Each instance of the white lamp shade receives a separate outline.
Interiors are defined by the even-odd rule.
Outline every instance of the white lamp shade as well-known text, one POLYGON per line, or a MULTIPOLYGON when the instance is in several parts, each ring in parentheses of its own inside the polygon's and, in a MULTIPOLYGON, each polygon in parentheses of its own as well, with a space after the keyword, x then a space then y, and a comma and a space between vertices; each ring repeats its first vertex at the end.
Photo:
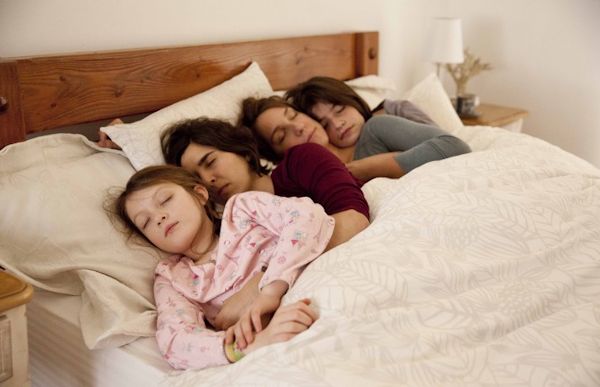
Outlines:
POLYGON ((438 63, 461 63, 464 61, 463 50, 463 45, 461 20, 457 18, 434 18, 428 48, 428 58, 431 62, 438 63))

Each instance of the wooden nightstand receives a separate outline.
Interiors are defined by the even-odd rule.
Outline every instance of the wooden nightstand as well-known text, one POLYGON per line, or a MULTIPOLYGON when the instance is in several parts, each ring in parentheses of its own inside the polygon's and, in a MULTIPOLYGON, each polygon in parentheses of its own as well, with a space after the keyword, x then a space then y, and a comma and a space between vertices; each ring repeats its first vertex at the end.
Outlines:
POLYGON ((515 132, 519 132, 521 131, 524 118, 528 115, 527 111, 522 109, 482 103, 475 109, 480 115, 475 118, 461 118, 464 125, 478 125, 500 127, 515 132))
POLYGON ((5 387, 13 387, 30 386, 28 371, 28 349, 26 311, 26 304, 31 300, 33 293, 32 287, 5 272, 0 271, 0 386, 5 387))

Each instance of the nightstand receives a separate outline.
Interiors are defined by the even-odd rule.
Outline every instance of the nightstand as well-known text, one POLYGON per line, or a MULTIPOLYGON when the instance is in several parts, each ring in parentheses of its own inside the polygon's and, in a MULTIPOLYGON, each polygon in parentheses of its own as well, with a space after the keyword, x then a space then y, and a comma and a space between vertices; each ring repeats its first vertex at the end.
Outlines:
POLYGON ((31 300, 33 293, 32 287, 5 272, 0 271, 0 386, 5 387, 15 387, 30 386, 28 371, 28 344, 27 335, 26 304, 31 300))
POLYGON ((522 109, 482 103, 475 109, 479 114, 479 116, 475 118, 461 118, 463 124, 471 126, 476 125, 500 127, 515 132, 519 132, 521 131, 524 118, 528 115, 527 111, 522 109))

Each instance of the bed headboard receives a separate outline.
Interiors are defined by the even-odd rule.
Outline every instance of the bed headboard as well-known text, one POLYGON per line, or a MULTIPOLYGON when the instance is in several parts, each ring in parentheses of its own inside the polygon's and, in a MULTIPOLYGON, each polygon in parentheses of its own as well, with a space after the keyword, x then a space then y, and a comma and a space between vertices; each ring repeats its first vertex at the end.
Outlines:
POLYGON ((378 72, 378 32, 358 32, 194 46, 131 50, 7 59, 0 61, 0 148, 8 144, 24 140, 28 134, 92 121, 152 112, 214 86, 241 72, 252 61, 258 62, 275 90, 287 88, 314 75, 325 75, 345 80, 378 72))

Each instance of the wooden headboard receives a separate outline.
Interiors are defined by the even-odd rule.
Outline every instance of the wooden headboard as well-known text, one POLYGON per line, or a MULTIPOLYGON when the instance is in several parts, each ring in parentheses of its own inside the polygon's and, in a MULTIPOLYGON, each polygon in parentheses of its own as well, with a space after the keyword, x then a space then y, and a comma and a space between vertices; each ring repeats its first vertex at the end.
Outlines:
POLYGON ((152 112, 214 86, 241 72, 252 61, 258 62, 275 90, 288 88, 315 75, 325 75, 345 80, 378 72, 378 32, 359 32, 195 46, 132 50, 7 59, 0 61, 0 148, 8 144, 24 140, 28 134, 92 121, 152 112))

